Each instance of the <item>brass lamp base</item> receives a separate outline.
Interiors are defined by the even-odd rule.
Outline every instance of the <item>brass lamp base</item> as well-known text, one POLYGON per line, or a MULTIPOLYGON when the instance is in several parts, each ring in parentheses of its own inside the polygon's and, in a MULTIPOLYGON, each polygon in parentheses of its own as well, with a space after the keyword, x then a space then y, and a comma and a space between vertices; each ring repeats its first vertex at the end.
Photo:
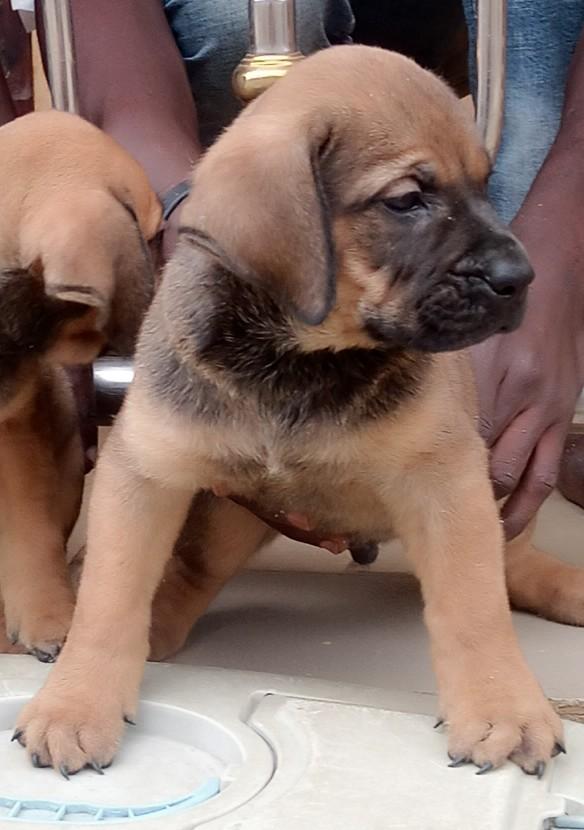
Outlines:
POLYGON ((303 55, 299 51, 283 54, 267 54, 263 55, 251 54, 246 55, 233 73, 232 84, 235 95, 246 104, 260 95, 277 80, 285 75, 294 64, 303 59, 303 55))

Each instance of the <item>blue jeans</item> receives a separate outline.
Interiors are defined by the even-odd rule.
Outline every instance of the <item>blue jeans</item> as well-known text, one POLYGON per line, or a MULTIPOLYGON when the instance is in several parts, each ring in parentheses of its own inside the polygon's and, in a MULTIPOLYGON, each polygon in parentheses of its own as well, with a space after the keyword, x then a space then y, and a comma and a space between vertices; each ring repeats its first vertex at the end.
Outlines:
MULTIPOLYGON (((233 119, 242 106, 232 93, 231 74, 248 49, 248 0, 163 0, 167 17, 184 61, 197 106, 201 141, 207 147, 233 119)), ((297 30, 300 48, 304 54, 309 54, 330 45, 349 42, 354 20, 349 0, 297 0, 297 30)))
MULTIPOLYGON (((565 83, 570 60, 584 24, 584 0, 508 0, 507 86, 503 140, 491 182, 491 197, 502 218, 510 222, 522 203, 557 133, 561 115, 565 83)), ((246 51, 248 33, 247 0, 163 0, 168 19, 183 57, 198 109, 202 142, 207 146, 235 116, 241 107, 231 92, 231 73, 246 51)), ((307 54, 331 44, 349 42, 354 22, 349 0, 297 0, 298 35, 302 51, 307 54)), ((470 35, 471 79, 474 75, 474 44, 476 28, 476 0, 463 0, 470 35)), ((388 14, 391 14, 391 2, 387 2, 388 14)))
MULTIPOLYGON (((584 0, 508 0, 507 71, 504 127, 500 150, 490 182, 490 196, 499 213, 505 221, 510 221, 518 211, 556 136, 560 123, 566 82, 570 61, 584 25, 584 0)), ((470 57, 471 82, 475 75, 474 50, 477 0, 463 0, 471 44, 470 57)))

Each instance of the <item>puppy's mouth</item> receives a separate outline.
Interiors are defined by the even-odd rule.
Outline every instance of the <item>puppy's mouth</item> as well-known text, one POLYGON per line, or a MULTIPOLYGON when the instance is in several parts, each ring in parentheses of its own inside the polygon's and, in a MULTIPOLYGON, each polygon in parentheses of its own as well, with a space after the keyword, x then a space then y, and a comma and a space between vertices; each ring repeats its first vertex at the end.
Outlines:
POLYGON ((401 318, 409 320, 406 325, 396 323, 395 319, 386 321, 381 314, 367 319, 366 326, 369 333, 377 339, 386 343, 428 352, 456 351, 480 343, 495 334, 513 331, 520 325, 525 310, 527 289, 514 290, 494 288, 487 277, 471 275, 460 276, 448 271, 440 281, 407 303, 407 313, 401 318))

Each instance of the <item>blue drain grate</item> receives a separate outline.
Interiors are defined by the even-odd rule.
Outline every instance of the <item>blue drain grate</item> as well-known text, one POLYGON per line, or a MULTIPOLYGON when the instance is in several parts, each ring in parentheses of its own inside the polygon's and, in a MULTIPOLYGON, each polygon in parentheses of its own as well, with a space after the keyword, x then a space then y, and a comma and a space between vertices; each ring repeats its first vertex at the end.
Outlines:
POLYGON ((219 794, 221 785, 219 778, 212 778, 193 793, 180 799, 156 805, 129 807, 109 807, 85 804, 67 803, 61 804, 48 801, 28 800, 19 800, 0 797, 0 824, 6 821, 51 824, 75 822, 91 824, 95 823, 106 824, 151 817, 197 806, 219 794))

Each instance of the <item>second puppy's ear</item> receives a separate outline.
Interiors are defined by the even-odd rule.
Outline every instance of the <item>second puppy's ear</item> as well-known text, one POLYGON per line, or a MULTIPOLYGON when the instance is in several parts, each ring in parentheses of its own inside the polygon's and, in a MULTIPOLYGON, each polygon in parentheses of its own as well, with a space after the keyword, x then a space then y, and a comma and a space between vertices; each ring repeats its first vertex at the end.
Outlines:
POLYGON ((132 354, 141 322, 154 292, 154 270, 150 253, 133 213, 110 193, 99 191, 78 194, 75 205, 64 206, 56 222, 49 223, 46 215, 39 211, 30 226, 29 235, 31 242, 28 249, 37 255, 29 270, 43 283, 47 298, 71 306, 71 319, 62 326, 51 354, 57 362, 91 362, 107 343, 113 350, 123 354, 132 354))
POLYGON ((313 325, 321 323, 330 311, 335 300, 335 263, 330 208, 322 181, 321 152, 327 138, 324 128, 313 130, 291 118, 244 118, 239 119, 207 154, 195 172, 192 193, 183 209, 182 217, 183 225, 207 236, 216 243, 240 276, 261 285, 303 322, 313 325))

